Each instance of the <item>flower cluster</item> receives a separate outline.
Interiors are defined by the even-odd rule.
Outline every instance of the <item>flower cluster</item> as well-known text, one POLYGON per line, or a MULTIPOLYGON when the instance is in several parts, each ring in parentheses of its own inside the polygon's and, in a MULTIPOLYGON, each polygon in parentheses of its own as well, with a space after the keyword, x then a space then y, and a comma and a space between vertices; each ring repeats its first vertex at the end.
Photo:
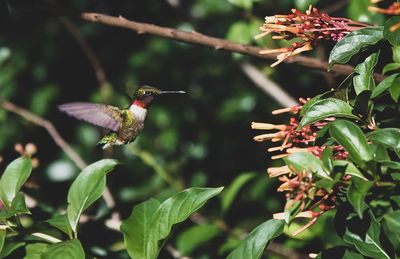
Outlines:
POLYGON ((286 59, 302 52, 311 50, 317 45, 318 40, 328 40, 339 41, 346 35, 352 31, 360 29, 368 26, 367 24, 356 22, 346 18, 341 18, 331 17, 325 13, 320 13, 317 8, 315 8, 310 5, 309 9, 304 13, 296 9, 292 9, 292 13, 287 15, 280 15, 268 16, 265 18, 265 22, 259 29, 263 32, 255 37, 257 39, 263 37, 271 33, 279 34, 272 37, 274 39, 281 39, 290 40, 296 38, 300 39, 300 42, 293 42, 290 47, 275 49, 268 49, 260 51, 260 54, 281 53, 277 57, 278 60, 270 66, 274 67, 286 59))
MULTIPOLYGON (((321 188, 317 188, 314 182, 312 172, 303 171, 299 171, 289 166, 283 166, 281 167, 271 167, 267 169, 269 177, 277 177, 282 183, 277 190, 279 192, 285 192, 287 200, 286 206, 286 210, 290 209, 295 203, 300 202, 300 213, 295 217, 301 217, 312 218, 308 223, 294 234, 297 235, 308 227, 315 223, 319 216, 335 207, 336 191, 328 192, 321 188)), ((275 132, 258 135, 254 137, 254 140, 260 142, 268 141, 275 142, 283 142, 278 146, 269 148, 267 152, 274 152, 279 151, 283 153, 272 156, 272 159, 277 159, 285 157, 296 152, 308 152, 319 158, 322 158, 322 154, 326 146, 312 146, 313 142, 316 140, 318 131, 335 119, 333 117, 311 124, 299 129, 299 118, 298 113, 302 107, 310 99, 300 98, 299 105, 283 109, 273 111, 273 115, 288 112, 293 114, 288 125, 280 124, 278 125, 266 123, 260 123, 252 122, 251 128, 259 130, 275 130, 275 132)), ((333 145, 333 158, 338 160, 346 159, 348 154, 341 145, 333 145)), ((278 213, 273 216, 279 219, 285 217, 285 213, 278 213)))

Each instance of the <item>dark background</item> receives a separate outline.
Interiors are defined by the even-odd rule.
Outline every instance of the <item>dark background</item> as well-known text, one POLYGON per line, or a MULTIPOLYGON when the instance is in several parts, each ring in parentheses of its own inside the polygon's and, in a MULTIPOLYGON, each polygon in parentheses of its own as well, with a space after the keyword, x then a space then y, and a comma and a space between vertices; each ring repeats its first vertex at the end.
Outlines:
MULTIPOLYGON (((337 16, 364 17, 364 22, 380 22, 382 17, 369 14, 366 10, 369 1, 285 1, 260 0, 256 1, 200 0, 176 1, 177 7, 165 0, 139 1, 0 1, 0 96, 49 120, 88 164, 107 156, 118 159, 122 164, 108 176, 108 184, 117 202, 117 209, 125 219, 134 205, 151 197, 162 200, 178 191, 161 179, 154 169, 154 163, 160 166, 173 178, 184 183, 184 188, 229 186, 236 177, 249 171, 258 175, 242 188, 229 210, 223 215, 218 198, 211 201, 201 212, 208 220, 223 220, 233 233, 246 233, 284 208, 284 195, 275 191, 278 182, 267 178, 266 169, 272 165, 280 165, 280 161, 272 163, 266 150, 270 145, 255 143, 252 138, 259 132, 249 129, 252 121, 286 123, 289 116, 272 116, 271 111, 281 107, 276 101, 254 85, 240 68, 240 63, 245 61, 251 63, 295 98, 310 97, 323 92, 337 84, 341 78, 333 78, 321 72, 294 65, 282 64, 275 68, 268 67, 273 61, 252 57, 248 57, 206 47, 186 44, 150 35, 141 35, 129 30, 83 21, 73 15, 68 18, 75 28, 82 34, 106 73, 107 83, 99 84, 92 67, 81 47, 57 16, 60 10, 71 12, 97 12, 116 16, 121 15, 127 19, 187 30, 194 30, 211 36, 230 39, 237 42, 278 47, 283 43, 273 42, 269 39, 254 42, 253 38, 266 15, 289 13, 292 7, 303 8, 312 2, 320 9, 331 10, 330 14, 337 16), (132 145, 137 153, 133 155, 128 146, 116 147, 113 152, 104 153, 96 144, 104 132, 100 129, 76 120, 58 112, 56 106, 65 102, 84 101, 107 103, 122 107, 130 104, 124 93, 131 95, 136 87, 146 84, 165 90, 185 90, 187 95, 163 96, 157 99, 149 112, 144 131, 132 145), (153 167, 137 154, 148 155, 154 160, 153 167), (241 3, 251 3, 253 7, 245 9, 241 3)), ((35 143, 38 148, 39 167, 35 169, 30 180, 36 188, 26 188, 25 192, 41 201, 31 217, 35 220, 45 220, 56 210, 65 208, 68 189, 79 170, 59 148, 44 129, 0 108, 0 154, 5 162, 0 164, 1 169, 19 155, 13 150, 16 143, 35 143)), ((104 220, 87 223, 79 233, 87 252, 101 257, 96 248, 101 247, 109 258, 127 258, 126 253, 121 250, 122 235, 104 228, 104 220)), ((322 242, 329 247, 337 242, 332 225, 328 215, 307 232, 297 238, 281 237, 276 242, 305 254, 320 251, 322 242), (332 231, 330 240, 322 240, 321 232, 332 231)), ((238 243, 237 235, 222 233, 212 241, 191 252, 192 258, 210 258, 223 257, 238 243)), ((326 61, 333 43, 323 43, 309 55, 326 61)), ((195 224, 189 221, 176 229, 169 243, 175 245, 179 234, 195 224)), ((90 212, 96 215, 105 205, 100 202, 90 212)), ((168 258, 169 254, 164 251, 159 258, 168 258)))

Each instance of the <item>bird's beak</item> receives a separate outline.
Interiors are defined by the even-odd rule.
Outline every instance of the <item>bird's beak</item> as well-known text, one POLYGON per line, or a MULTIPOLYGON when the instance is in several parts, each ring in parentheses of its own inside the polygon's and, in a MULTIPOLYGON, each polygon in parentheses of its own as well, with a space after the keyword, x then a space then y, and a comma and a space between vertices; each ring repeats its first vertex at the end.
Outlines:
POLYGON ((187 92, 183 91, 161 91, 160 94, 184 94, 187 92))

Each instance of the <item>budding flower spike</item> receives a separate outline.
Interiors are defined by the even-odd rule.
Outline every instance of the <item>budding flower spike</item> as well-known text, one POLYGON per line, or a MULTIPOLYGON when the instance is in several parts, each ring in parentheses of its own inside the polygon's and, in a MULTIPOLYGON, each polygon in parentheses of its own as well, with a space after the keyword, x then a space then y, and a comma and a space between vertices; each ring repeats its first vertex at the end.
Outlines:
POLYGON ((280 53, 277 57, 277 61, 270 66, 273 67, 279 64, 285 60, 302 52, 312 50, 317 44, 319 40, 326 40, 339 41, 350 32, 369 26, 369 25, 351 20, 346 18, 341 18, 331 17, 325 13, 320 13, 317 8, 315 8, 310 5, 308 10, 304 13, 296 9, 292 9, 292 13, 287 15, 281 15, 267 16, 263 25, 260 27, 261 33, 254 38, 257 39, 264 37, 271 33, 279 34, 271 37, 274 39, 278 39, 291 40, 295 38, 300 39, 300 42, 293 42, 290 47, 275 49, 269 49, 261 50, 260 54, 280 53))

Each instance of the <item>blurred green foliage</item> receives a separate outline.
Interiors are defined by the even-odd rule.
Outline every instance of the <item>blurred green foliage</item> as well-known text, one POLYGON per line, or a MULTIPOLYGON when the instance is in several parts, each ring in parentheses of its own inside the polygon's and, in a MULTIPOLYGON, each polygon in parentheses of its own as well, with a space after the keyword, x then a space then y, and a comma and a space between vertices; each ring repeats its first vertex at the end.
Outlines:
MULTIPOLYGON (((82 21, 74 17, 70 18, 95 53, 107 76, 107 83, 99 85, 92 67, 80 46, 56 16, 41 9, 50 3, 44 0, 26 1, 9 0, 0 2, 0 96, 9 100, 51 121, 61 134, 88 164, 109 155, 123 163, 108 178, 108 184, 117 202, 117 208, 126 219, 134 205, 152 197, 162 200, 184 187, 228 186, 243 173, 253 172, 258 175, 238 188, 234 202, 230 202, 229 213, 221 217, 221 204, 215 202, 207 205, 204 214, 211 218, 220 217, 235 235, 227 237, 217 232, 211 224, 201 228, 176 229, 172 242, 195 258, 213 258, 226 255, 237 244, 239 237, 283 209, 284 197, 275 191, 277 182, 265 178, 265 169, 274 164, 265 153, 265 146, 254 143, 252 137, 255 133, 250 130, 250 122, 257 121, 281 122, 285 116, 272 117, 271 110, 280 108, 273 99, 254 86, 241 70, 239 64, 244 60, 251 62, 295 97, 313 96, 329 89, 329 81, 321 72, 285 64, 273 69, 267 67, 273 61, 241 56, 237 58, 230 53, 200 46, 186 44, 149 35, 139 35, 130 31, 82 21), (116 147, 112 153, 103 153, 95 144, 104 131, 93 126, 77 121, 58 112, 55 105, 72 101, 85 101, 102 102, 124 107, 130 103, 125 94, 131 95, 135 86, 149 84, 165 90, 185 90, 188 95, 163 97, 156 100, 149 113, 144 131, 131 147, 116 147), (182 239, 191 236, 200 244, 205 243, 194 234, 207 230, 209 241, 204 249, 191 247, 182 243, 182 239), (160 173, 159 169, 180 184, 171 186, 160 173)), ((88 11, 119 15, 132 20, 195 31, 241 43, 278 46, 282 43, 269 39, 253 41, 264 16, 289 12, 292 7, 307 8, 309 3, 317 3, 320 9, 329 8, 330 1, 215 0, 159 1, 90 1, 65 0, 56 2, 60 7, 80 12, 88 11)), ((0 154, 6 162, 0 164, 1 169, 16 157, 13 144, 33 142, 38 146, 39 167, 33 171, 26 193, 41 201, 31 214, 37 222, 56 213, 56 209, 65 208, 67 190, 79 171, 43 129, 15 115, 0 109, 0 154)), ((104 220, 87 223, 80 231, 82 243, 97 257, 127 258, 127 254, 121 250, 122 237, 117 233, 100 227, 104 220), (98 249, 104 246, 108 251, 98 249)), ((331 225, 332 220, 328 215, 325 220, 315 225, 313 235, 300 236, 296 239, 281 237, 277 240, 286 247, 296 249, 300 252, 320 251, 322 242, 328 246, 338 243, 333 233, 329 240, 322 240, 322 230, 331 225)), ((333 11, 335 16, 348 16, 367 22, 381 21, 379 17, 371 17, 358 1, 351 1, 350 5, 333 11)), ((320 51, 309 54, 326 58, 331 47, 329 43, 319 47, 320 51)), ((101 202, 90 213, 101 215, 106 205, 101 202)), ((169 254, 164 251, 160 257, 168 259, 169 254)))

